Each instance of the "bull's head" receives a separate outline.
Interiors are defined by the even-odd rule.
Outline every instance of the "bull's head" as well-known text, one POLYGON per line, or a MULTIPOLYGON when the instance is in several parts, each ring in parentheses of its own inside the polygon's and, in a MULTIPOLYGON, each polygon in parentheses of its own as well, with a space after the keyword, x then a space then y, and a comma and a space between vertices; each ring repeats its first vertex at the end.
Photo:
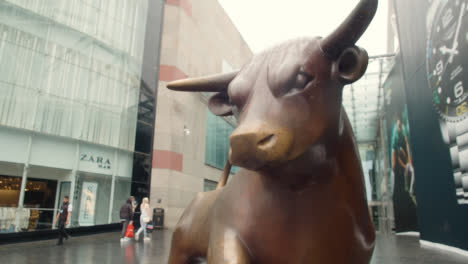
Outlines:
POLYGON ((206 77, 181 80, 168 84, 168 88, 172 90, 198 92, 218 92, 210 98, 208 106, 213 113, 219 116, 234 115, 240 124, 230 137, 231 145, 230 160, 232 164, 254 170, 277 167, 286 162, 298 159, 310 151, 311 147, 324 142, 336 140, 340 129, 342 87, 359 79, 367 69, 368 59, 366 51, 356 46, 356 42, 367 28, 375 13, 377 6, 377 0, 362 0, 346 20, 326 38, 315 38, 294 40, 275 47, 256 56, 238 72, 206 77))

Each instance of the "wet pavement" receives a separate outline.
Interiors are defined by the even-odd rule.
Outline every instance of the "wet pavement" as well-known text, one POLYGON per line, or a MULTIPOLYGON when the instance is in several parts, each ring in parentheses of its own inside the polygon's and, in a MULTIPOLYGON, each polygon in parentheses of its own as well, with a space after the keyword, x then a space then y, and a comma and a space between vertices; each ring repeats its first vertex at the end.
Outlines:
MULTIPOLYGON (((118 232, 76 237, 64 242, 64 246, 56 246, 56 240, 49 240, 16 244, 0 245, 0 263, 36 264, 59 263, 63 264, 76 263, 130 264, 145 263, 167 263, 171 237, 172 233, 169 229, 162 231, 153 231, 152 240, 148 242, 144 241, 120 243, 118 232)), ((417 237, 404 236, 392 237, 378 236, 372 264, 468 264, 468 258, 455 254, 421 247, 417 237)))

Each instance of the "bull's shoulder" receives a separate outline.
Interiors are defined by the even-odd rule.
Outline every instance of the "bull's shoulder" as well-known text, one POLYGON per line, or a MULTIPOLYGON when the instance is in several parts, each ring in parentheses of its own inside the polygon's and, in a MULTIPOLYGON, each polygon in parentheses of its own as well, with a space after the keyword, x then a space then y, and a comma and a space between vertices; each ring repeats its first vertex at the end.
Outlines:
POLYGON ((369 215, 366 199, 366 193, 364 177, 362 166, 357 144, 354 135, 351 124, 343 108, 342 122, 343 126, 340 138, 339 150, 337 153, 337 157, 338 165, 340 169, 341 179, 343 179, 343 188, 342 192, 349 206, 355 214, 356 219, 358 219, 358 223, 367 243, 372 244, 375 238, 374 228, 369 215))
POLYGON ((339 159, 344 157, 346 161, 356 162, 359 164, 359 170, 361 165, 361 163, 357 143, 354 134, 352 126, 350 122, 347 114, 343 106, 342 109, 342 113, 340 123, 340 142, 339 146, 340 150, 338 156, 339 159))
POLYGON ((222 191, 224 189, 220 189, 207 192, 199 192, 194 198, 191 202, 186 208, 179 221, 177 225, 179 229, 185 227, 189 228, 195 222, 204 222, 208 219, 211 214, 212 207, 216 200, 218 196, 222 191))

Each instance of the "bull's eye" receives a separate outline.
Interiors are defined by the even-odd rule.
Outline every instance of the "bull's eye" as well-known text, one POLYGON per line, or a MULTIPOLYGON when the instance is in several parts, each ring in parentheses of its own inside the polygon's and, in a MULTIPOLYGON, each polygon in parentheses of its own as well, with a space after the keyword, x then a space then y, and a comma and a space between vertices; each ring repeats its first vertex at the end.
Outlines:
POLYGON ((307 86, 314 78, 308 74, 304 72, 301 71, 297 74, 296 79, 294 85, 288 93, 289 94, 293 94, 299 92, 300 92, 306 88, 307 86))
POLYGON ((308 77, 305 73, 301 72, 297 75, 296 81, 295 88, 302 89, 304 89, 307 84, 308 83, 310 78, 308 78, 308 77))

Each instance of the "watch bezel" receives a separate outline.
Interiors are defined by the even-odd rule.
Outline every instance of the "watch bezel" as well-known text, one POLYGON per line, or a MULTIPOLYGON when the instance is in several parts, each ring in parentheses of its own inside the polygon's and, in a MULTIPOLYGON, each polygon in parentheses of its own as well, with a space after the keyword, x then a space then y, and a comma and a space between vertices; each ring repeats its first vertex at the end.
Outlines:
MULTIPOLYGON (((432 19, 431 25, 427 28, 426 47, 426 56, 425 60, 426 68, 426 78, 429 88, 431 92, 431 99, 433 107, 441 119, 447 122, 456 123, 462 121, 468 117, 468 111, 464 112, 461 116, 450 116, 446 114, 441 109, 440 104, 436 103, 433 96, 433 92, 436 91, 437 87, 434 87, 430 80, 429 61, 432 50, 432 45, 430 44, 434 42, 432 40, 433 32, 435 31, 434 27, 436 23, 435 23, 440 17, 441 13, 448 1, 439 1, 437 4, 436 11, 432 17, 427 19, 432 19)), ((464 102, 466 102, 468 95, 465 91, 464 94, 465 97, 459 105, 464 102)))

